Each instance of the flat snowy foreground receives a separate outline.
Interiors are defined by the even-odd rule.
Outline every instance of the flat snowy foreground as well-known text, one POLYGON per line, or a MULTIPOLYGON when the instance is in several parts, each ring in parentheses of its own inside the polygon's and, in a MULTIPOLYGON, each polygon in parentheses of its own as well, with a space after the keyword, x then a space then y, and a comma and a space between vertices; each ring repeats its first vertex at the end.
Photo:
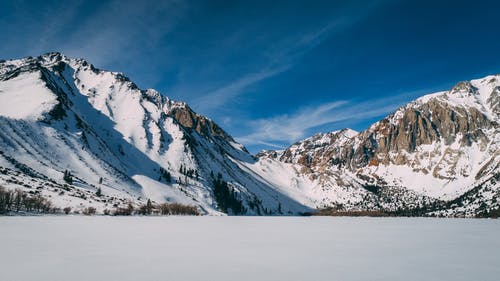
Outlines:
POLYGON ((40 217, 0 217, 0 264, 1 280, 96 280, 270 280, 343 280, 498 280, 500 273, 500 220, 487 220, 408 218, 275 217, 117 217, 44 216, 40 217))

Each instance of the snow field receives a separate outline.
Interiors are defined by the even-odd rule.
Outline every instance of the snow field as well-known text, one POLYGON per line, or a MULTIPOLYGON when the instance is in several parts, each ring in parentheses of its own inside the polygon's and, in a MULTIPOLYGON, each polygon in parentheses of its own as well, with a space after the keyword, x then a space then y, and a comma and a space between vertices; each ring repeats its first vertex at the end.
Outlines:
POLYGON ((289 281, 320 280, 430 280, 477 280, 488 281, 498 280, 500 270, 498 266, 500 242, 496 237, 500 229, 500 220, 397 218, 257 217, 95 217, 74 216, 64 217, 44 216, 40 217, 0 217, 0 239, 5 242, 0 257, 2 280, 48 280, 135 280, 243 280, 285 280, 289 281))

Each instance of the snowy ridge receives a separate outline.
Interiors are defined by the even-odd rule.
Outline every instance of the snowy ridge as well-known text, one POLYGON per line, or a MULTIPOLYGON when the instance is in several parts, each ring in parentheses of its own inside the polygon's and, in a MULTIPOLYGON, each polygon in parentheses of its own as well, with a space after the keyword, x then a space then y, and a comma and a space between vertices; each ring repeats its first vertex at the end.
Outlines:
MULTIPOLYGON (((58 53, 50 53, 40 57, 9 61, 0 64, 0 98, 3 102, 0 108, 0 149, 5 157, 0 157, 0 166, 16 170, 15 162, 27 166, 58 184, 64 184, 63 173, 70 170, 75 179, 71 188, 82 188, 94 193, 100 187, 104 195, 127 199, 123 203, 143 204, 148 198, 157 202, 177 202, 199 206, 202 211, 208 214, 220 214, 220 207, 214 195, 213 178, 220 174, 243 207, 245 214, 278 213, 291 214, 310 210, 239 169, 237 163, 255 161, 242 145, 238 144, 212 121, 194 112, 183 102, 175 102, 153 90, 141 90, 121 73, 98 70, 84 60, 68 58, 58 53)), ((10 184, 3 175, 0 179, 0 185, 15 188, 25 188, 25 181, 21 184, 10 184)), ((96 202, 82 202, 66 195, 65 204, 78 201, 82 208, 96 202)), ((99 210, 112 205, 104 206, 97 204, 99 210)))
POLYGON ((396 123, 396 121, 402 117, 402 113, 407 109, 412 108, 416 108, 431 101, 437 101, 445 103, 451 106, 466 108, 477 108, 491 120, 498 122, 499 119, 498 102, 500 86, 500 74, 496 75, 491 75, 483 78, 460 82, 448 91, 442 91, 423 96, 404 106, 394 113, 390 119, 392 123, 396 123))
POLYGON ((367 209, 374 208, 398 210, 412 204, 416 207, 436 210, 444 208, 448 211, 435 211, 434 214, 458 215, 472 216, 499 208, 498 199, 500 195, 500 74, 483 78, 459 83, 450 90, 424 96, 402 107, 387 117, 373 124, 366 131, 339 136, 339 131, 326 134, 319 134, 299 142, 282 151, 267 151, 258 155, 261 159, 257 165, 265 166, 289 163, 297 173, 297 179, 306 177, 312 181, 305 193, 317 205, 340 205, 348 209, 367 209), (480 199, 471 199, 471 192, 480 199), (387 193, 392 194, 393 198, 387 198, 387 193), (453 207, 446 202, 455 202, 453 207), (468 200, 468 206, 461 201, 468 200))
POLYGON ((339 210, 379 210, 399 213, 471 216, 488 212, 500 206, 500 76, 496 75, 457 84, 450 90, 425 96, 407 104, 361 133, 348 129, 315 135, 280 151, 265 151, 253 156, 213 121, 193 111, 186 103, 174 101, 152 89, 141 90, 122 73, 100 70, 84 60, 70 58, 58 53, 49 53, 38 57, 0 62, 0 186, 20 189, 49 198, 58 207, 80 210, 93 205, 99 212, 132 204, 141 205, 149 199, 155 202, 175 202, 196 206, 205 214, 288 215, 309 212, 316 208, 333 207, 339 210), (65 182, 64 175, 69 172, 73 182, 65 182))

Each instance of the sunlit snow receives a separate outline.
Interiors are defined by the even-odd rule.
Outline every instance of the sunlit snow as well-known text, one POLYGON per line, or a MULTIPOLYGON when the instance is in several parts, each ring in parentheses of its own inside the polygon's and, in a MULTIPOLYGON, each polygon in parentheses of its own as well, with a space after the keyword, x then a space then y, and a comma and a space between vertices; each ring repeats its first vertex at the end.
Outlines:
POLYGON ((289 281, 320 280, 483 280, 499 280, 500 241, 497 237, 500 230, 500 220, 466 219, 298 217, 92 217, 69 216, 65 217, 0 217, 0 239, 4 241, 0 256, 1 280, 73 280, 221 280, 285 280, 289 281))

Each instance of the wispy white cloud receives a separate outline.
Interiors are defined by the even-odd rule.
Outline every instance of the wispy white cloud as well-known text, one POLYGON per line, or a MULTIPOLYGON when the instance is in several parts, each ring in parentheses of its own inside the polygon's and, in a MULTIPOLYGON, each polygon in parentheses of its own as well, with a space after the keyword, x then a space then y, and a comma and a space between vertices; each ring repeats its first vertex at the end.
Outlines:
POLYGON ((183 2, 173 0, 156 2, 144 1, 127 1, 115 0, 105 4, 82 21, 81 25, 61 44, 62 48, 71 55, 82 56, 98 64, 109 65, 121 61, 132 63, 134 57, 145 58, 144 54, 156 49, 160 40, 174 28, 185 11, 186 7, 183 2))
POLYGON ((203 110, 204 112, 209 111, 227 103, 230 99, 234 98, 240 94, 244 90, 248 87, 260 81, 276 75, 285 71, 291 66, 286 65, 271 69, 266 69, 255 73, 251 73, 239 78, 238 80, 232 82, 202 96, 195 100, 195 107, 203 110))
MULTIPOLYGON (((341 14, 326 22, 306 31, 302 30, 285 38, 281 38, 272 44, 269 44, 268 48, 260 51, 263 55, 261 66, 258 70, 244 73, 232 80, 217 87, 213 90, 207 92, 194 100, 195 108, 205 114, 213 114, 215 110, 242 95, 251 87, 265 80, 280 74, 292 68, 299 62, 301 58, 326 40, 332 37, 335 33, 343 30, 353 25, 371 13, 381 2, 376 1, 366 5, 363 10, 355 9, 345 13, 341 14)), ((273 37, 270 41, 275 40, 273 37)), ((233 36, 230 40, 234 40, 233 36)))
POLYGON ((301 57, 318 45, 330 35, 334 31, 347 25, 347 21, 343 19, 337 19, 317 29, 297 37, 282 39, 280 43, 275 44, 275 47, 266 51, 264 65, 261 69, 254 72, 246 73, 239 77, 197 98, 194 103, 196 108, 204 113, 208 113, 244 93, 250 87, 255 84, 284 72, 292 68, 301 57))
POLYGON ((286 147, 286 146, 278 144, 277 144, 270 142, 260 141, 256 141, 255 144, 261 145, 272 148, 277 149, 285 149, 286 147))
POLYGON ((321 126, 328 125, 342 129, 339 125, 346 123, 383 116, 392 112, 415 97, 421 95, 422 91, 406 93, 391 97, 361 101, 351 100, 347 101, 335 101, 322 104, 318 106, 310 106, 304 107, 290 114, 279 115, 273 117, 260 119, 249 122, 250 132, 251 133, 235 138, 246 145, 282 146, 275 143, 284 143, 288 144, 307 137, 316 132, 315 129, 321 126))
POLYGON ((152 65, 157 57, 169 51, 161 45, 165 36, 175 28, 189 8, 189 3, 179 0, 151 1, 116 0, 99 3, 90 3, 80 0, 52 4, 50 8, 42 7, 35 12, 32 7, 24 5, 18 6, 19 12, 15 14, 16 20, 23 23, 20 27, 6 27, 6 32, 11 33, 11 42, 6 46, 0 46, 0 52, 16 53, 35 56, 48 51, 61 51, 68 56, 85 58, 96 65, 102 67, 112 67, 116 70, 123 70, 123 66, 134 66, 134 70, 145 68, 152 65), (22 30, 22 37, 15 34, 17 29, 22 30), (18 50, 11 50, 14 44, 18 50), (30 10, 24 14, 25 9, 30 10))
POLYGON ((348 101, 336 101, 321 105, 317 107, 305 107, 289 115, 281 115, 269 118, 256 120, 249 123, 253 131, 251 134, 238 138, 245 143, 250 143, 254 142, 258 143, 274 141, 279 141, 292 142, 304 136, 306 131, 311 128, 330 123, 340 120, 341 117, 334 113, 334 109, 339 109, 339 107, 347 105, 348 101))

